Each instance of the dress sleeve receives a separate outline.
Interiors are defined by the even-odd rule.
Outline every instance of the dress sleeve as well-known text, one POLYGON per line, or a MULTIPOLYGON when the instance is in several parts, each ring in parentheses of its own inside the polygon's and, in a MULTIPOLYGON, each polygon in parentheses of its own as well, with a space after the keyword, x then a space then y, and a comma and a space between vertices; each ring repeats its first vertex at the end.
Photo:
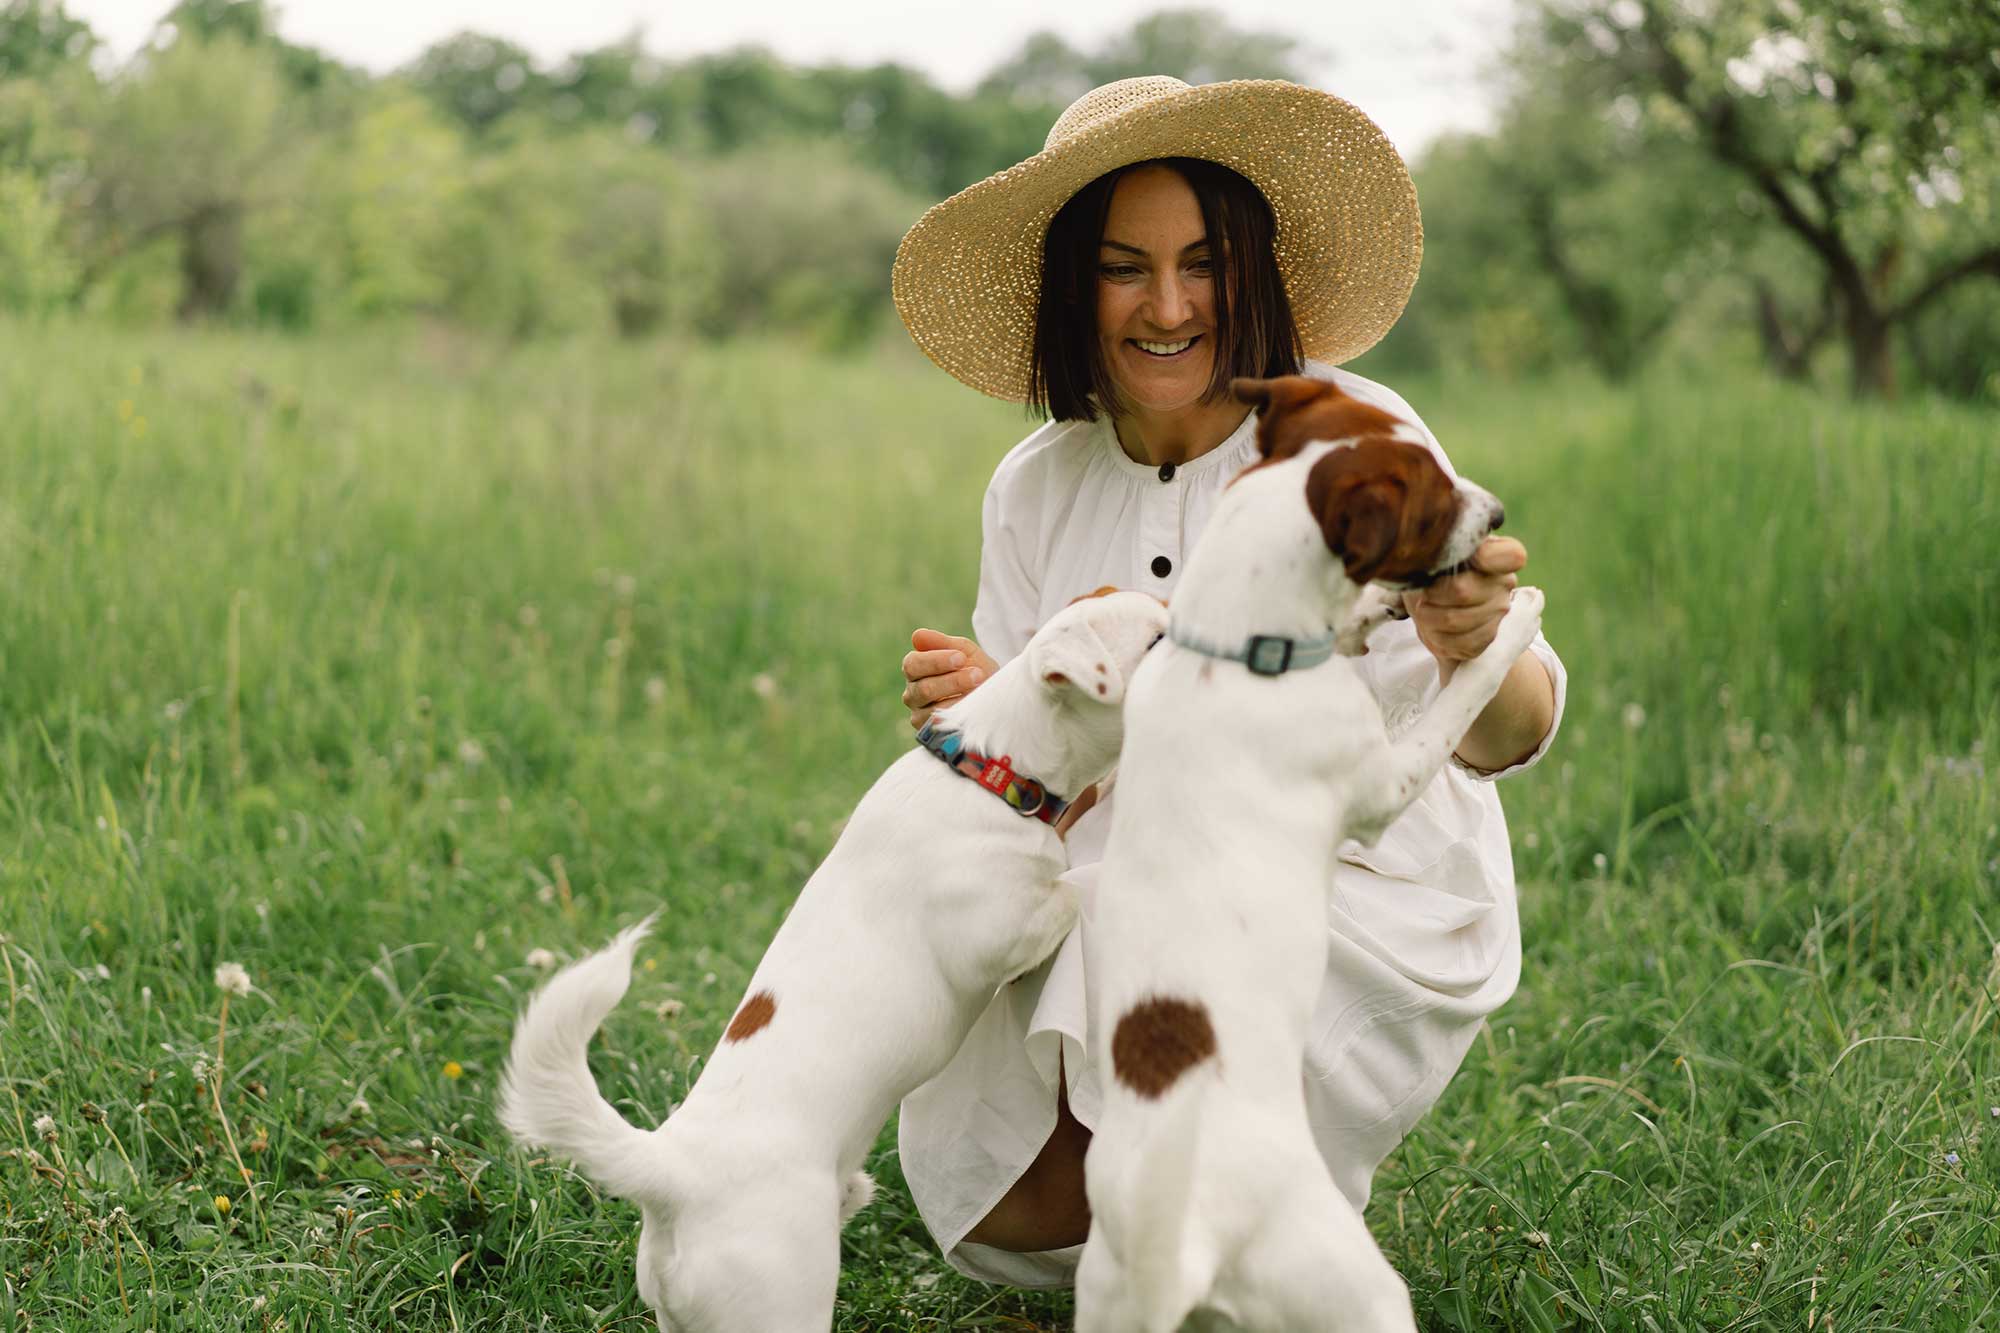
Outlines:
POLYGON ((979 582, 972 620, 975 641, 999 664, 1004 664, 1022 651, 1039 625, 1039 587, 1023 554, 1024 539, 1006 485, 1008 470, 1004 463, 988 486, 982 507, 982 538, 979 582))

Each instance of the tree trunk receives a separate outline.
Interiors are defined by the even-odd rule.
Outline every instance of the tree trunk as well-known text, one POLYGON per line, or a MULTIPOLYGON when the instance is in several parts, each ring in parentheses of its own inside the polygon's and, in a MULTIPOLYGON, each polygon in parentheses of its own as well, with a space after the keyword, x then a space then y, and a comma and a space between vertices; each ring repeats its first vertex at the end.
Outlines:
POLYGON ((1850 360, 1852 390, 1855 397, 1894 398, 1897 389, 1892 339, 1893 324, 1873 306, 1850 305, 1847 312, 1846 329, 1850 360))
POLYGON ((234 297, 241 271, 243 210, 237 203, 207 206, 190 217, 182 230, 181 265, 184 286, 178 313, 182 321, 193 321, 226 312, 234 297))

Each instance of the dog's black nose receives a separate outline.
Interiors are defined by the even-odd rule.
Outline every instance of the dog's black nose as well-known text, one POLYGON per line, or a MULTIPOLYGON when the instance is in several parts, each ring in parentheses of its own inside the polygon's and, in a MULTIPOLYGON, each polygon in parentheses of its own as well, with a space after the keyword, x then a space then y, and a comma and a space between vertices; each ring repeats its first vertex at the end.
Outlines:
POLYGON ((1504 506, 1496 502, 1492 514, 1489 527, 1489 532, 1496 531, 1503 525, 1505 515, 1504 506))

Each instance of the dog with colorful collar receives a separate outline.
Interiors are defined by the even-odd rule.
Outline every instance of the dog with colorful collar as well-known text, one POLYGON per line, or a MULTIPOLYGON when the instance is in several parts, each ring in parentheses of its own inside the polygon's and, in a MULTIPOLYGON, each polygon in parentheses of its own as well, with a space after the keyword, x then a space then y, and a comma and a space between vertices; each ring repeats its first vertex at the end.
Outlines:
POLYGON ((625 993, 644 923, 550 980, 519 1020, 502 1083, 501 1120, 517 1138, 565 1157, 609 1192, 641 1206, 637 1284, 664 1333, 826 1333, 834 1310, 841 1224, 873 1195, 862 1162, 897 1102, 947 1064, 999 986, 1039 964, 1073 927, 1076 890, 1059 880, 1068 862, 1051 814, 1113 767, 1120 745, 1125 684, 1168 625, 1165 607, 1145 593, 1115 592, 1066 607, 975 692, 934 715, 919 747, 897 760, 863 797, 768 947, 731 1022, 683 1104, 656 1130, 634 1128, 601 1095, 584 1060, 588 1038, 625 993))

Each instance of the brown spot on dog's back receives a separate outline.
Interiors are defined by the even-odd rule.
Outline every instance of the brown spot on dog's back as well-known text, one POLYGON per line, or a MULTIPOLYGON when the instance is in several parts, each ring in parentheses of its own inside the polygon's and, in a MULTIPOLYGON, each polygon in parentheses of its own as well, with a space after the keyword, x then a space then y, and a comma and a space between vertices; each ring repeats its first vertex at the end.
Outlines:
POLYGON ((735 1015, 725 1032, 724 1041, 733 1043, 745 1040, 768 1025, 774 1016, 776 1008, 775 996, 769 990, 760 990, 749 997, 735 1015))
POLYGON ((1120 1082, 1143 1098, 1158 1099, 1189 1068, 1216 1054, 1215 1034, 1206 1007, 1198 1002, 1156 995, 1137 1002, 1117 1023, 1111 1046, 1113 1069, 1120 1082))

